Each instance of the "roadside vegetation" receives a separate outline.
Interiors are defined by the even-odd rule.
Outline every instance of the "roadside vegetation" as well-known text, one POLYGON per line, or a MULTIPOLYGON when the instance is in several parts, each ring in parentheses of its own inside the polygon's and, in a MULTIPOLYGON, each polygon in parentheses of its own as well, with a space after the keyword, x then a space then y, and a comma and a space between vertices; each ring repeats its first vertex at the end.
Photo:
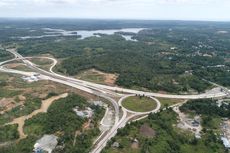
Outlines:
POLYGON ((9 53, 6 51, 2 49, 0 49, 0 62, 11 59, 12 57, 13 59, 13 55, 10 53, 9 53))
POLYGON ((156 98, 161 102, 161 106, 162 108, 171 106, 172 105, 173 105, 184 102, 186 100, 180 99, 176 99, 162 98, 156 98))
MULTIPOLYGON (((52 60, 44 58, 34 58, 30 59, 27 59, 37 65, 39 67, 45 70, 49 71, 51 66, 53 62, 52 60)), ((43 56, 51 56, 49 55, 40 55, 43 56)))
POLYGON ((195 153, 193 152, 200 153, 206 153, 204 152, 213 153, 222 153, 226 152, 222 143, 215 135, 213 131, 207 131, 201 139, 196 139, 191 133, 182 131, 175 127, 175 125, 177 122, 177 114, 173 110, 169 109, 156 114, 151 114, 147 119, 140 121, 134 122, 130 124, 127 124, 124 128, 119 130, 117 135, 108 143, 106 148, 101 153, 144 153, 148 152, 155 153, 195 153), (114 142, 119 142, 119 147, 113 147, 114 142))
POLYGON ((51 65, 53 61, 48 59, 42 58, 30 58, 32 59, 27 59, 37 65, 42 66, 47 65, 51 65))
POLYGON ((11 62, 8 64, 4 65, 6 68, 18 70, 27 72, 31 72, 32 70, 32 69, 21 63, 11 62))

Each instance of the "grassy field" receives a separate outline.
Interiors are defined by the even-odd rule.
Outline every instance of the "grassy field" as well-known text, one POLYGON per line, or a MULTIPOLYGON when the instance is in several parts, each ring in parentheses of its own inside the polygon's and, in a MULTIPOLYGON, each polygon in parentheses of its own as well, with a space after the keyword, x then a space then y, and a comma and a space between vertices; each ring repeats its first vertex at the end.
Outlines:
POLYGON ((170 106, 175 104, 180 103, 186 100, 179 99, 175 99, 161 98, 157 98, 161 103, 161 107, 164 108, 162 107, 170 106))
POLYGON ((34 71, 28 67, 24 65, 18 65, 17 67, 13 68, 13 69, 21 71, 30 72, 34 71))
POLYGON ((145 97, 129 97, 122 102, 123 107, 124 107, 129 110, 139 112, 147 112, 155 109, 157 105, 155 101, 149 98, 145 97))
POLYGON ((9 88, 9 83, 8 79, 9 81, 12 76, 13 78, 13 75, 11 75, 4 73, 0 73, 0 98, 4 98, 13 97, 22 93, 21 92, 20 90, 15 90, 15 88, 9 88))
POLYGON ((25 65, 25 64, 20 61, 12 61, 10 62, 5 65, 4 66, 9 69, 13 69, 23 71, 30 72, 33 70, 31 69, 25 65))
POLYGON ((10 90, 6 90, 0 87, 0 98, 8 98, 13 97, 20 94, 22 92, 18 90, 19 91, 13 90, 8 89, 10 90))
POLYGON ((103 82, 104 84, 104 76, 100 74, 93 72, 89 71, 85 71, 81 73, 77 76, 77 78, 81 78, 83 80, 93 82, 102 84, 103 82))
POLYGON ((5 81, 9 78, 9 74, 5 73, 1 73, 0 71, 0 81, 5 81))
POLYGON ((34 59, 29 59, 30 61, 37 65, 41 65, 39 66, 46 65, 51 65, 52 64, 52 60, 46 59, 42 58, 44 59, 38 58, 32 58, 34 59))
POLYGON ((33 59, 29 59, 30 61, 37 65, 41 68, 48 71, 49 70, 51 66, 53 61, 48 59, 34 58, 33 59))

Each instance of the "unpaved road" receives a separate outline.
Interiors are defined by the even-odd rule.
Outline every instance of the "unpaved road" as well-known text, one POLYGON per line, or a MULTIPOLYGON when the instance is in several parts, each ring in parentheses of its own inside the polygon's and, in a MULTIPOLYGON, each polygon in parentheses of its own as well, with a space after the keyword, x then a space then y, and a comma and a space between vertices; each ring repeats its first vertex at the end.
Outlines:
POLYGON ((20 118, 15 118, 12 122, 8 123, 7 124, 7 125, 12 124, 18 124, 19 139, 23 139, 27 137, 27 136, 24 132, 23 128, 25 123, 25 120, 29 119, 36 115, 40 113, 44 113, 47 112, 48 109, 51 104, 55 101, 59 99, 64 98, 68 96, 68 93, 65 93, 63 94, 49 98, 50 99, 43 100, 41 105, 40 109, 38 109, 32 112, 31 114, 19 117, 20 118))
MULTIPOLYGON (((202 131, 202 126, 200 125, 196 127, 191 125, 192 124, 187 123, 189 122, 185 120, 189 120, 188 119, 187 115, 182 112, 179 110, 179 105, 178 107, 174 107, 173 109, 178 115, 180 119, 181 124, 182 124, 180 128, 188 130, 192 132, 197 135, 200 135, 201 129, 202 131)), ((191 120, 193 120, 192 118, 191 120)))

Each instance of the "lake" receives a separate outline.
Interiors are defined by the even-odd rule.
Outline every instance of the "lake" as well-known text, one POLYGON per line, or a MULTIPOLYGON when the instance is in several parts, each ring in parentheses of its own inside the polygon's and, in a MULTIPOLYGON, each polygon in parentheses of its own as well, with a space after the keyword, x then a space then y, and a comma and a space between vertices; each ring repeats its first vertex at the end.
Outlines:
MULTIPOLYGON (((24 36, 19 38, 26 40, 24 39, 32 39, 48 37, 66 36, 76 36, 80 35, 82 37, 78 39, 83 39, 88 38, 93 36, 100 37, 99 33, 100 34, 112 35, 118 32, 122 32, 131 33, 137 34, 140 31, 145 29, 143 28, 134 28, 116 29, 98 30, 83 30, 69 31, 61 29, 56 29, 46 28, 41 29, 44 31, 45 35, 37 36, 24 36)), ((120 35, 128 41, 138 41, 136 40, 131 37, 134 35, 130 34, 118 34, 120 35)))

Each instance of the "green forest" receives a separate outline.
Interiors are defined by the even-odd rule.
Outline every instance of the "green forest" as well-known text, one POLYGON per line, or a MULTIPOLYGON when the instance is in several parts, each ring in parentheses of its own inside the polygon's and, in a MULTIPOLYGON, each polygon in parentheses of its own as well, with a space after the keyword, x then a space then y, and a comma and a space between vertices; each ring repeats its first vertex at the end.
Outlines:
POLYGON ((0 126, 0 143, 3 143, 9 141, 14 140, 19 138, 19 135, 17 129, 17 125, 7 125, 3 127, 0 126))

